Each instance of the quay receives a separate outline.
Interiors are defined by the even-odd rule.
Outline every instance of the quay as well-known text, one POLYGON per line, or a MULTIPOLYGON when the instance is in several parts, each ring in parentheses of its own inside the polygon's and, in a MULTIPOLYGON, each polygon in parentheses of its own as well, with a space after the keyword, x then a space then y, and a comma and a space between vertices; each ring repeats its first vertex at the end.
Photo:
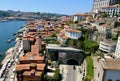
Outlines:
MULTIPOLYGON (((19 56, 23 56, 23 49, 22 51, 23 45, 21 44, 23 44, 22 40, 21 40, 18 38, 16 38, 16 43, 14 47, 9 48, 6 52, 5 56, 1 63, 2 65, 1 69, 0 70, 0 78, 4 80, 3 81, 17 81, 15 77, 15 75, 13 71, 14 69, 15 71, 15 67, 18 60, 19 56), (12 76, 9 76, 10 75, 12 76), (12 77, 12 80, 11 79, 12 77)), ((24 35, 26 31, 23 31, 23 33, 24 35)))

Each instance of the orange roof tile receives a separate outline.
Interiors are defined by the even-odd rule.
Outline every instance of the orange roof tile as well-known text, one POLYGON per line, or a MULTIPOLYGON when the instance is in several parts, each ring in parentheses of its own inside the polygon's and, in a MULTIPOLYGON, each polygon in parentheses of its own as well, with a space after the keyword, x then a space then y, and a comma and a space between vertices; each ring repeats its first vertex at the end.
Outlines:
POLYGON ((43 72, 41 71, 37 71, 35 74, 35 76, 41 76, 43 72))
POLYGON ((68 37, 64 35, 60 34, 57 35, 60 37, 60 38, 65 40, 69 38, 68 37))
POLYGON ((72 29, 68 29, 65 31, 69 32, 73 32, 80 33, 82 31, 72 29))
POLYGON ((24 69, 25 70, 29 70, 30 69, 29 65, 30 67, 30 64, 18 64, 16 67, 16 71, 19 71, 24 69))
POLYGON ((19 60, 21 61, 32 60, 36 60, 43 61, 44 60, 44 56, 35 55, 31 52, 30 51, 31 56, 30 54, 29 56, 27 52, 27 56, 20 57, 19 60))
POLYGON ((65 30, 66 29, 69 29, 71 27, 67 25, 64 25, 65 30))
POLYGON ((87 16, 87 14, 83 14, 80 13, 75 15, 73 16, 87 16))
POLYGON ((37 64, 37 70, 44 70, 45 66, 45 64, 37 64))
POLYGON ((28 75, 30 76, 31 75, 31 71, 26 71, 22 73, 24 74, 23 75, 29 76, 28 75))
POLYGON ((21 39, 26 40, 34 41, 35 40, 33 36, 25 36, 21 39))
POLYGON ((60 33, 65 34, 65 33, 64 29, 60 31, 60 33))
POLYGON ((36 71, 33 73, 30 72, 32 71, 26 71, 22 73, 24 74, 22 75, 27 76, 32 76, 30 75, 35 74, 35 76, 41 76, 43 72, 41 71, 36 71))
POLYGON ((104 27, 108 27, 108 24, 103 24, 100 26, 104 27))

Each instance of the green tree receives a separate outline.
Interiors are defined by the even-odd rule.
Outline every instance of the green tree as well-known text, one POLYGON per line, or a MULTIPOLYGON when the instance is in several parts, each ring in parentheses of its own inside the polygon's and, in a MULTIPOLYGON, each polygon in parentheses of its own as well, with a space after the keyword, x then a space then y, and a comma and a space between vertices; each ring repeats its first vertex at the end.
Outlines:
POLYGON ((83 41, 79 41, 79 39, 76 45, 76 48, 81 49, 85 48, 84 47, 84 42, 83 41))
POLYGON ((59 81, 60 76, 59 78, 60 71, 61 70, 57 69, 56 68, 55 73, 53 77, 53 81, 59 81))
POLYGON ((73 24, 75 23, 73 21, 69 21, 65 24, 71 26, 69 25, 73 24))
POLYGON ((108 17, 110 15, 107 13, 103 13, 102 15, 103 19, 104 17, 108 17))
POLYGON ((115 22, 114 26, 115 28, 119 26, 120 26, 120 22, 115 22))
POLYGON ((78 24, 78 21, 73 22, 76 24, 78 24))
POLYGON ((85 40, 84 43, 84 50, 91 53, 95 53, 97 51, 99 46, 97 42, 93 41, 85 40))
POLYGON ((114 14, 114 16, 118 17, 119 15, 118 14, 114 14))
POLYGON ((120 0, 118 0, 118 2, 116 3, 120 4, 120 0))

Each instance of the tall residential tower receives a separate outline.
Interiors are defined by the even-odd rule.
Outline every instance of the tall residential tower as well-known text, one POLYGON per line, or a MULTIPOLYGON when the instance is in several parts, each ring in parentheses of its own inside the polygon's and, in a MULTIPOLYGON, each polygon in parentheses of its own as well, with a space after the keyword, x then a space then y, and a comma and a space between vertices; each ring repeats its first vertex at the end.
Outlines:
POLYGON ((95 12, 101 10, 102 7, 105 7, 113 5, 117 3, 119 1, 117 0, 93 0, 93 7, 92 11, 95 12))

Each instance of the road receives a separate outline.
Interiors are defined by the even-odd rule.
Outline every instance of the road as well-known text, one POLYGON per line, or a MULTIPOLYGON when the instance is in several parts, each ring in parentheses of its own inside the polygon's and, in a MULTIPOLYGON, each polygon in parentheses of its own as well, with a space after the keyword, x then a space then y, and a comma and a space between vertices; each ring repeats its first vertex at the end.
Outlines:
POLYGON ((81 69, 81 66, 67 65, 60 65, 60 72, 63 76, 63 77, 62 81, 82 81, 83 73, 81 69))

